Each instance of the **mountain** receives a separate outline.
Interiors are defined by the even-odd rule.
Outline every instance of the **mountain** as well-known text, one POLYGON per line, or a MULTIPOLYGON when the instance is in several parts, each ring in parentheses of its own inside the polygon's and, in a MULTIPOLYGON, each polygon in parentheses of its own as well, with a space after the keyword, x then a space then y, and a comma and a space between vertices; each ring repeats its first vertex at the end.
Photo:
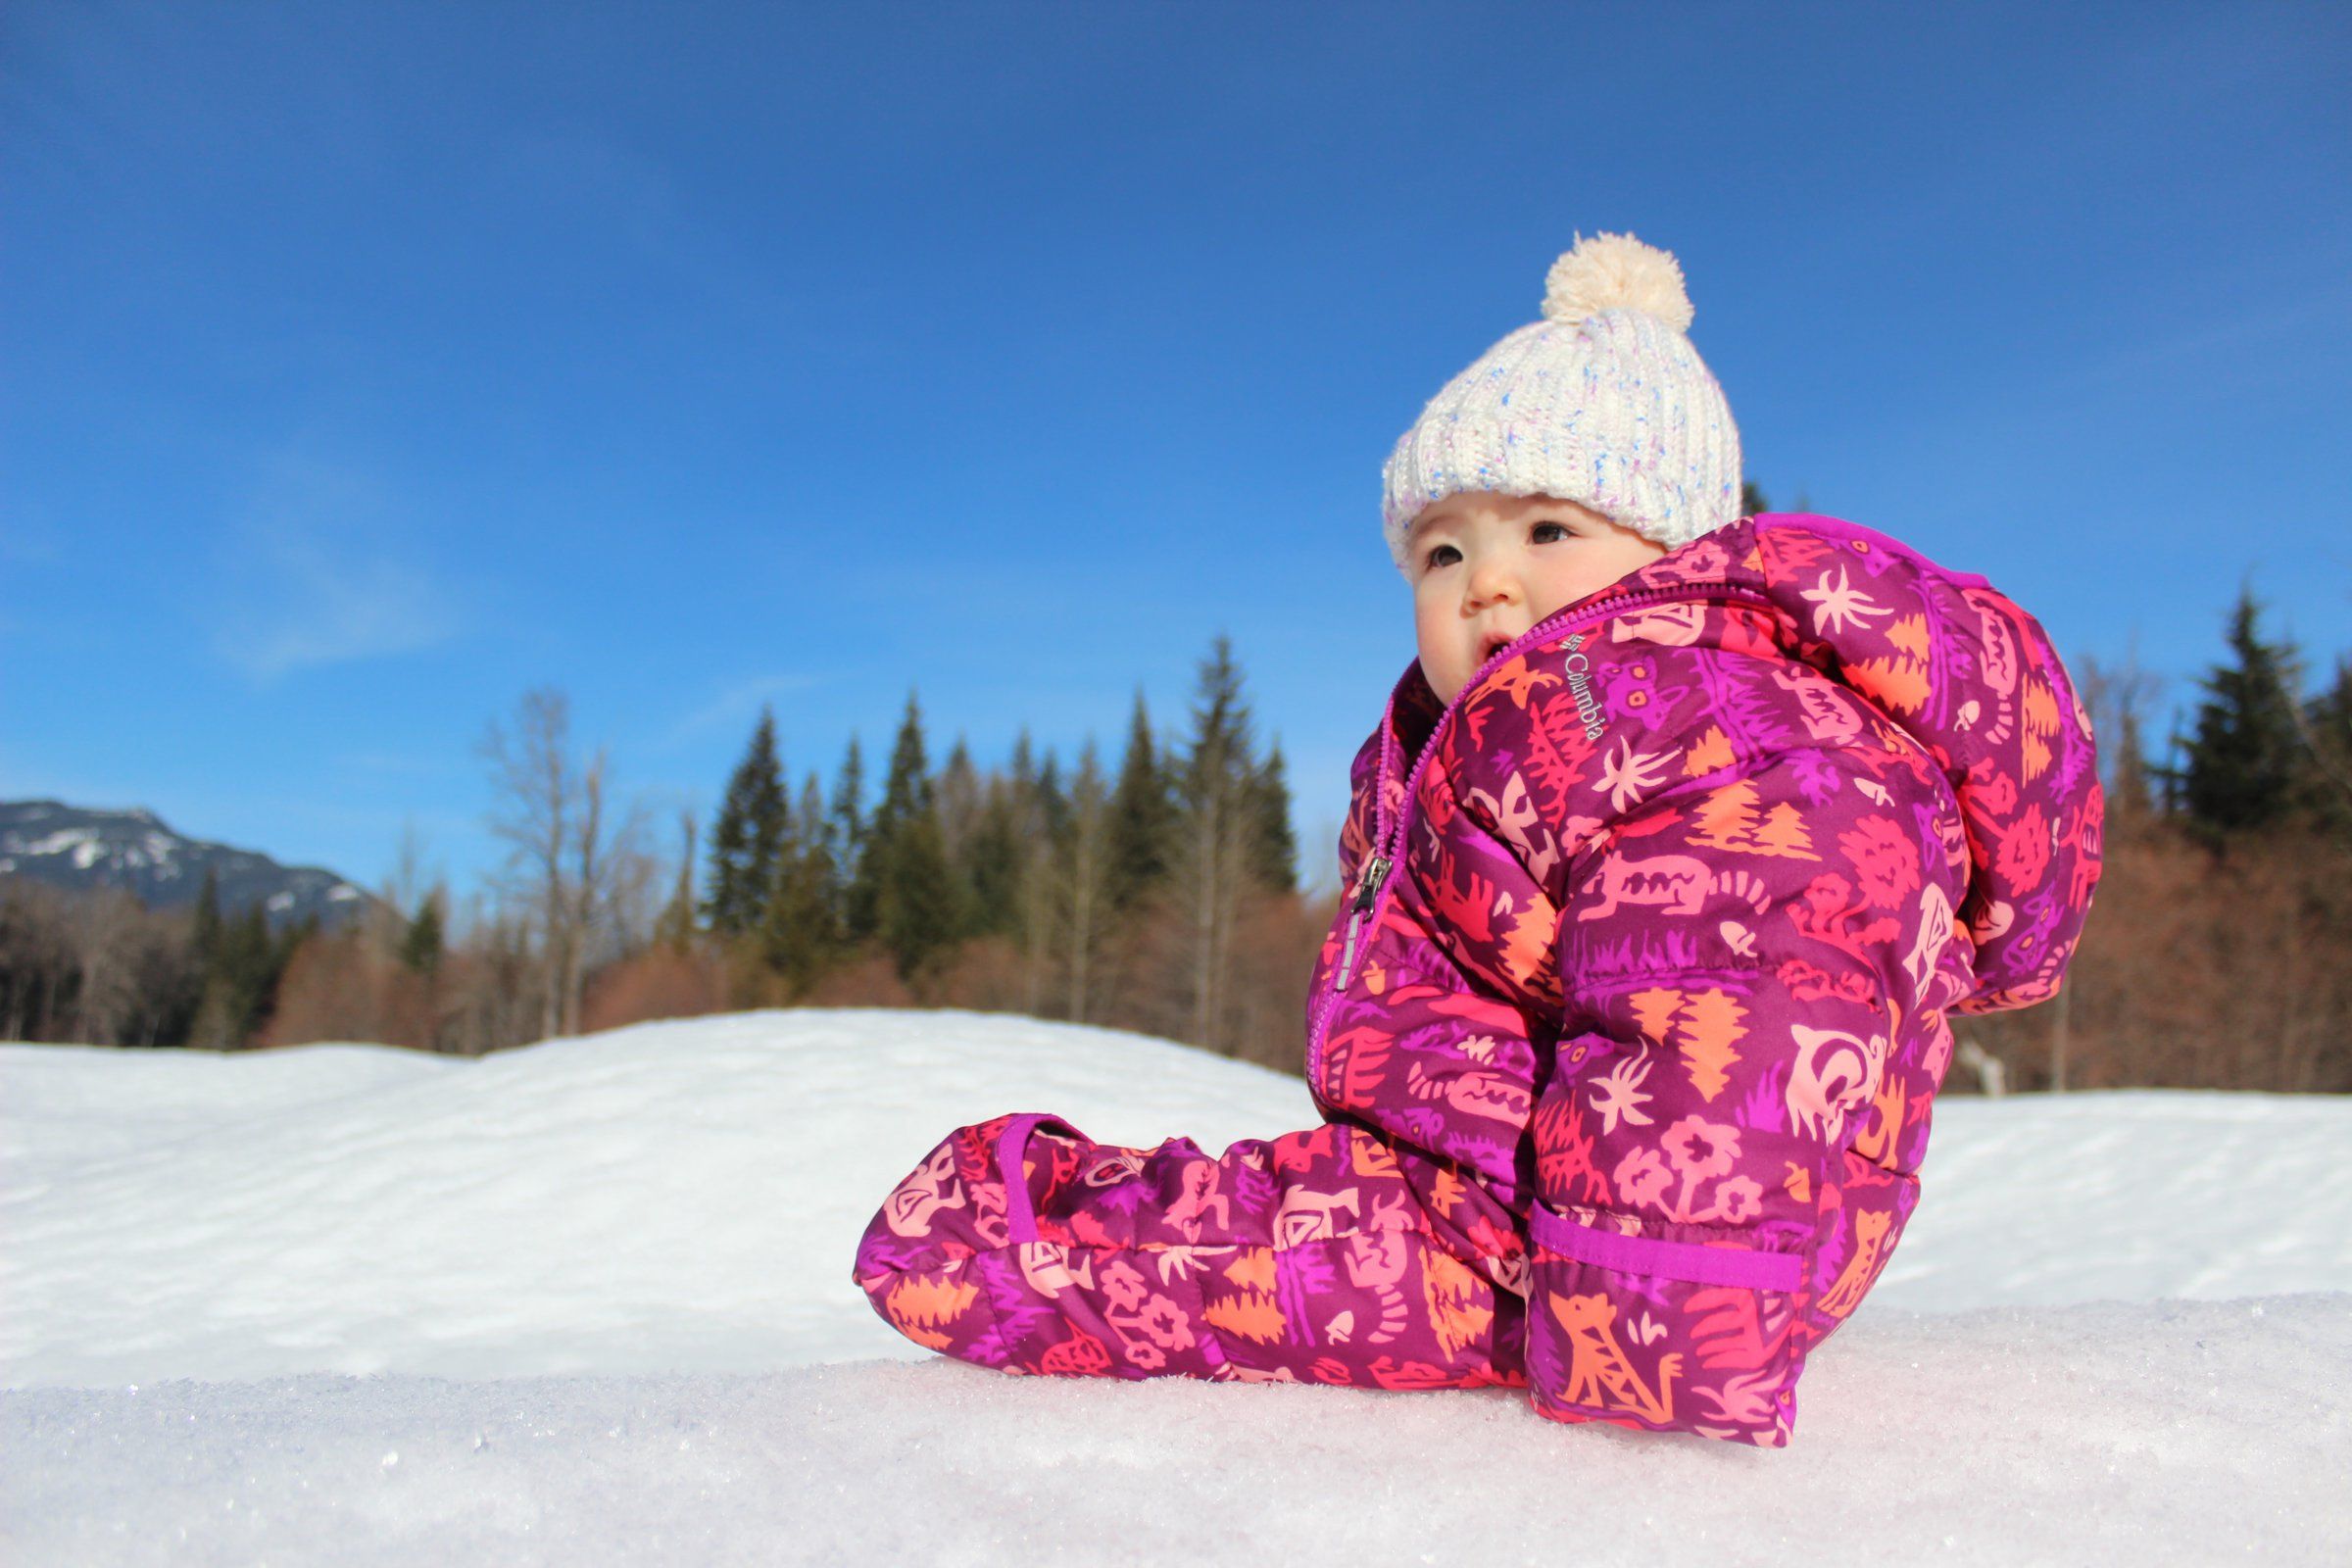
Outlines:
POLYGON ((143 808, 105 810, 76 808, 52 800, 0 802, 0 877, 18 876, 77 893, 110 886, 131 892, 152 909, 191 907, 200 896, 207 869, 216 873, 221 912, 232 917, 260 902, 273 930, 316 913, 323 930, 340 926, 379 900, 337 874, 318 867, 287 867, 256 852, 185 837, 143 808))

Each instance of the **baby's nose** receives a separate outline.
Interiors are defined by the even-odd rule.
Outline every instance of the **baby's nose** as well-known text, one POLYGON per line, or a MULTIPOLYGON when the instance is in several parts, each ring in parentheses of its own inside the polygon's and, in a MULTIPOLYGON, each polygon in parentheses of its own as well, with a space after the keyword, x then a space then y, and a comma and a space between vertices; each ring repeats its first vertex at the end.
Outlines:
POLYGON ((1515 591, 1515 586, 1507 573, 1490 569, 1474 572, 1469 579, 1468 587, 1470 598, 1474 606, 1480 607, 1509 599, 1515 591))

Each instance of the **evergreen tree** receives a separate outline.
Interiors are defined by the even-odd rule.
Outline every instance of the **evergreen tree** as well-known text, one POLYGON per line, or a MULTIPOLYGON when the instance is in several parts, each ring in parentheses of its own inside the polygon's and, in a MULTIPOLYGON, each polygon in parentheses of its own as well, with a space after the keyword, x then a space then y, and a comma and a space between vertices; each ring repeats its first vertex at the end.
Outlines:
POLYGON ((985 803, 981 783, 964 739, 959 735, 934 782, 935 806, 943 852, 948 870, 948 890, 951 897, 953 929, 959 936, 972 932, 978 923, 977 895, 972 858, 976 838, 981 828, 985 803))
POLYGON ((983 803, 967 848, 965 873, 970 899, 965 929, 976 936, 1014 931, 1018 923, 1017 894, 1022 857, 1022 838, 1018 827, 1019 804, 1011 780, 993 776, 985 789, 983 803))
POLYGON ((1290 822, 1290 803, 1284 760, 1278 742, 1273 745, 1265 761, 1252 775, 1252 798, 1258 820, 1253 836, 1254 848, 1251 869, 1260 886, 1284 895, 1297 891, 1297 843, 1290 822))
POLYGON ((693 885, 693 870, 696 849, 696 824, 690 811, 682 819, 685 847, 672 896, 657 922, 654 938, 656 943, 681 955, 691 952, 698 929, 693 885))
POLYGON ((910 692, 879 806, 869 826, 866 861, 872 876, 875 933, 891 954, 901 979, 912 980, 925 971, 956 937, 956 901, 951 886, 931 780, 927 771, 917 698, 910 692))
POLYGON ((189 1044, 204 1050, 230 1051, 244 1049, 270 1012, 277 977, 293 948, 305 933, 316 929, 315 920, 295 928, 282 945, 272 938, 262 904, 255 902, 233 918, 223 919, 189 1044))
POLYGON ((745 757, 732 775, 714 827, 711 851, 711 889, 705 911, 711 930, 736 935, 758 927, 769 890, 774 884, 786 830, 784 794, 771 710, 764 707, 745 757))
POLYGON ((1109 895, 1114 907, 1123 911, 1165 880, 1174 812, 1169 781, 1156 756, 1144 695, 1137 689, 1127 747, 1110 806, 1109 895))
POLYGON ((797 817, 803 825, 783 862, 762 928, 763 957, 786 981, 793 1000, 805 996, 834 959, 839 941, 834 905, 834 878, 827 833, 809 830, 808 823, 821 828, 826 818, 826 806, 815 774, 811 771, 804 784, 797 817))
POLYGON ((1042 840, 1056 844, 1068 830, 1071 814, 1071 803, 1060 777, 1059 763, 1050 747, 1037 772, 1034 787, 1035 812, 1042 840))
POLYGON ((219 953, 222 935, 222 922, 216 866, 208 864, 193 915, 191 946, 192 963, 199 976, 199 985, 209 978, 219 953))
POLYGON ((1251 755, 1250 717, 1242 693, 1242 673, 1222 633, 1200 667, 1191 741, 1179 772, 1179 811, 1171 854, 1171 886, 1186 931, 1181 968, 1192 1002, 1192 1043, 1213 1050, 1230 1050, 1229 978, 1232 946, 1246 892, 1266 862, 1264 790, 1251 755))
POLYGON ((415 915, 407 924, 400 944, 399 959, 404 966, 416 973, 430 975, 437 972, 444 953, 442 891, 436 887, 421 898, 415 915))
POLYGON ((1067 802, 1067 831, 1056 847, 1060 962, 1066 979, 1063 1015, 1081 1023, 1095 1017, 1104 985, 1102 954, 1108 934, 1111 811, 1108 793, 1092 736, 1085 741, 1067 802))
POLYGON ((812 873, 812 882, 821 894, 817 933, 828 953, 838 950, 843 943, 842 910, 844 893, 831 826, 832 817, 817 772, 812 768, 806 774, 802 790, 799 815, 802 822, 818 824, 824 831, 809 830, 805 836, 801 851, 812 873))
POLYGON ((2293 804, 2303 762, 2296 719, 2297 665, 2291 644, 2266 642, 2259 633, 2260 610, 2248 588, 2242 588, 2228 629, 2229 660, 2199 681, 2208 694, 2200 707, 2181 771, 2180 796, 2192 826, 2216 844, 2230 834, 2263 829, 2283 820, 2293 804))
POLYGON ((1749 516, 1770 512, 1772 508, 1761 488, 1750 481, 1743 480, 1740 505, 1741 516, 1749 516))
POLYGON ((1057 1003, 1049 981, 1056 960, 1059 896, 1055 824, 1061 813, 1051 754, 1042 770, 1036 762, 1025 726, 1015 738, 1008 794, 1016 843, 1012 895, 1006 910, 1006 925, 1024 958, 1021 1009, 1034 1015, 1046 1015, 1057 1003))
POLYGON ((869 862, 870 829, 863 810, 863 772, 859 742, 852 735, 837 778, 829 819, 835 874, 842 889, 841 907, 845 939, 853 943, 865 941, 875 930, 875 887, 869 862))
POLYGON ((981 807, 981 784, 964 738, 959 735, 934 780, 934 799, 941 821, 943 846, 952 860, 960 862, 981 807))

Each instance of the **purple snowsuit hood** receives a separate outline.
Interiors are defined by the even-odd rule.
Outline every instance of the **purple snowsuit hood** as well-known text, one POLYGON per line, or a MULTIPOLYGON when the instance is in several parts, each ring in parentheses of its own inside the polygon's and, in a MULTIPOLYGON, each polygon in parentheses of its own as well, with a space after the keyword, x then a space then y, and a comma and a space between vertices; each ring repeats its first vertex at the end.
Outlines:
POLYGON ((1946 571, 1873 530, 1811 514, 1765 514, 1728 524, 1550 616, 1491 659, 1447 705, 1410 665, 1357 758, 1340 851, 1344 894, 1306 996, 1306 1074, 1323 1125, 1209 1154, 1179 1138, 1148 1151, 1103 1146, 1047 1114, 1004 1115, 952 1133, 875 1214, 854 1273, 885 1317, 917 1342, 1008 1372, 1313 1381, 1389 1389, 1523 1387, 1538 1414, 1779 1446, 1789 1440, 1805 1357, 1861 1303, 1916 1206, 1934 1099, 1952 1056, 1948 1014, 2013 1008, 2055 993, 2098 873, 2101 804, 2087 720, 2040 626, 1982 579, 1946 571))

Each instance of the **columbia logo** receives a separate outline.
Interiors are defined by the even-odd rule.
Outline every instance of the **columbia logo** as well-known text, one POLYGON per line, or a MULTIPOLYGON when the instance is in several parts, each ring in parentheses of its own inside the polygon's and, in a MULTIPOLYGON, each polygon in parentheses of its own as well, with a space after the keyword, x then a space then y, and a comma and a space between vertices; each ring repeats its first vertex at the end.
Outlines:
POLYGON ((1566 644, 1569 654, 1566 663, 1569 687, 1578 709, 1588 740, 1596 740, 1602 732, 1603 721, 1599 707, 1591 690, 1590 679, 1590 660, 1580 652, 1587 634, 1580 632, 1571 637, 1566 644))

